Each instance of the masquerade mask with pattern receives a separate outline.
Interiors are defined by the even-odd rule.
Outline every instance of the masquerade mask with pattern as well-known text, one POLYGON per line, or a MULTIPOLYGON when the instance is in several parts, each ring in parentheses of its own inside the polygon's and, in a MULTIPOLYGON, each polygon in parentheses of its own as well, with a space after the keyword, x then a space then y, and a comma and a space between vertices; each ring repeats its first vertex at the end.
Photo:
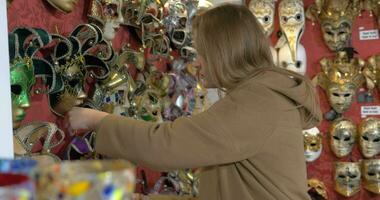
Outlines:
POLYGON ((120 24, 124 22, 124 19, 122 14, 122 10, 124 2, 124 0, 92 0, 91 3, 89 12, 88 17, 101 25, 103 29, 104 39, 108 41, 112 41, 114 38, 118 29, 120 26, 120 24))
POLYGON ((318 76, 318 84, 326 91, 331 107, 338 113, 342 113, 349 109, 356 93, 357 88, 361 86, 364 81, 364 77, 362 73, 362 69, 365 63, 364 61, 358 58, 352 58, 350 61, 346 52, 339 52, 336 58, 332 60, 325 58, 323 58, 320 62, 322 72, 318 76))
POLYGON ((307 162, 312 162, 319 158, 320 154, 321 156, 322 148, 322 136, 318 128, 316 127, 306 130, 303 130, 304 142, 304 154, 307 162))
POLYGON ((364 160, 362 163, 362 171, 364 182, 364 188, 367 190, 376 194, 380 194, 380 160, 376 159, 372 159, 370 160, 364 160))
POLYGON ((308 8, 307 13, 307 17, 314 22, 314 21, 318 21, 320 23, 323 36, 325 42, 329 49, 333 51, 337 51, 341 50, 346 47, 350 47, 351 43, 351 36, 353 23, 355 19, 358 15, 360 11, 360 0, 318 0, 308 8))
POLYGON ((338 158, 344 157, 350 154, 352 150, 354 144, 356 140, 357 132, 356 126, 355 125, 352 121, 348 119, 341 118, 332 122, 329 129, 330 135, 330 141, 331 149, 338 158))
MULTIPOLYGON (((25 111, 30 105, 30 90, 35 82, 35 76, 43 75, 43 66, 39 66, 40 60, 34 54, 42 47, 49 43, 51 39, 48 33, 41 29, 22 28, 18 28, 8 35, 9 43, 10 67, 10 73, 12 105, 13 129, 19 128, 21 122, 25 116, 25 111)), ((51 68, 48 73, 52 76, 54 76, 51 68)))
POLYGON ((379 152, 380 154, 380 119, 371 117, 363 120, 360 124, 358 132, 359 132, 359 141, 360 147, 362 154, 365 158, 370 158, 376 156, 379 152))
POLYGON ((346 197, 350 197, 356 194, 360 189, 361 174, 360 167, 360 163, 358 162, 336 162, 335 165, 335 191, 336 191, 340 194, 346 197))

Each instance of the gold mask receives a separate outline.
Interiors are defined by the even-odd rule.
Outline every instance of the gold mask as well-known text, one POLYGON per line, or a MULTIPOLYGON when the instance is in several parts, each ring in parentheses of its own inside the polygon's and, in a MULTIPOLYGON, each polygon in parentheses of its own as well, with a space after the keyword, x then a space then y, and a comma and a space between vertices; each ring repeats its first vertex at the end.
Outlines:
POLYGON ((335 165, 335 191, 336 191, 340 194, 346 197, 350 197, 356 194, 360 189, 361 174, 360 169, 360 163, 358 162, 336 162, 335 165))
POLYGON ((380 55, 374 55, 369 58, 368 59, 366 65, 363 70, 363 73, 365 77, 366 81, 367 87, 369 90, 373 90, 376 86, 379 90, 380 88, 380 83, 379 85, 380 77, 380 72, 379 74, 380 66, 380 55))
POLYGON ((359 139, 360 147, 362 154, 365 158, 370 158, 376 156, 380 151, 380 119, 371 117, 363 120, 360 125, 358 130, 359 134, 359 139))
POLYGON ((360 0, 316 0, 315 3, 308 7, 307 14, 308 19, 319 22, 321 26, 322 31, 324 40, 329 49, 333 51, 338 51, 346 47, 350 47, 352 28, 353 22, 358 15, 360 11, 360 0))
POLYGON ((58 10, 63 11, 61 12, 69 13, 73 10, 76 5, 78 1, 79 0, 47 0, 48 3, 52 5, 52 6, 58 10))
POLYGON ((327 194, 327 190, 325 184, 321 181, 317 179, 311 178, 313 179, 308 179, 308 185, 309 189, 314 188, 318 194, 324 197, 324 199, 327 199, 328 198, 327 194))
POLYGON ((274 0, 251 0, 249 4, 249 9, 257 19, 261 25, 263 29, 266 36, 269 37, 272 33, 274 29, 274 22, 275 8, 275 4, 274 0))
POLYGON ((376 159, 372 159, 370 160, 364 160, 362 163, 362 170, 364 182, 364 188, 367 190, 376 194, 380 194, 380 160, 376 159))
POLYGON ((284 0, 280 2, 279 7, 280 27, 287 41, 287 43, 290 49, 292 61, 295 63, 297 60, 297 51, 299 42, 304 30, 305 19, 303 5, 303 1, 297 0, 284 0))
POLYGON ((331 106, 337 113, 342 113, 349 109, 351 105, 355 95, 357 88, 361 86, 364 81, 364 77, 362 73, 362 69, 364 66, 365 62, 358 58, 354 58, 349 60, 346 52, 339 52, 336 58, 332 60, 324 58, 320 61, 321 69, 322 73, 318 74, 318 82, 319 86, 323 88, 327 93, 328 98, 331 106))
POLYGON ((304 154, 307 162, 312 162, 317 159, 321 155, 322 149, 322 136, 318 128, 314 127, 314 128, 306 130, 303 131, 304 141, 304 154))
POLYGON ((350 120, 348 119, 347 119, 342 118, 335 120, 331 125, 329 129, 330 135, 330 141, 331 149, 338 158, 344 157, 350 154, 351 151, 356 140, 357 133, 356 132, 356 127, 354 123, 350 120))

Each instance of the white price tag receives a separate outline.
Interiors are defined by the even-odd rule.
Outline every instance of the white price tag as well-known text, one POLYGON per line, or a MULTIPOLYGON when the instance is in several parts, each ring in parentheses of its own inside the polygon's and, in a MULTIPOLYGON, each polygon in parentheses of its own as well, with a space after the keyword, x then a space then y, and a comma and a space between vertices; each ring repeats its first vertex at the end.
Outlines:
POLYGON ((364 118, 368 116, 369 115, 380 115, 380 106, 362 106, 361 109, 361 114, 362 118, 364 118))
POLYGON ((374 30, 364 30, 359 32, 360 36, 360 40, 374 40, 379 39, 379 33, 377 29, 372 29, 374 30))

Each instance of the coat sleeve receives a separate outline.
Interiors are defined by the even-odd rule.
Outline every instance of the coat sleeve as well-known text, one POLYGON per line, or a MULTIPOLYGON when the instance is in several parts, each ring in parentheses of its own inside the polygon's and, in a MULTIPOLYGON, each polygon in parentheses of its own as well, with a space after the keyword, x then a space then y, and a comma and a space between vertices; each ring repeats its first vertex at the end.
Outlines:
POLYGON ((267 109, 263 103, 269 100, 258 98, 254 101, 264 101, 262 102, 249 102, 249 108, 240 105, 233 98, 227 96, 216 103, 207 111, 191 117, 182 117, 172 122, 166 122, 159 124, 136 120, 120 116, 112 115, 106 116, 98 125, 95 131, 97 133, 95 145, 95 150, 99 153, 114 158, 123 158, 135 163, 151 167, 155 169, 164 171, 174 169, 203 167, 228 163, 243 160, 255 154, 272 131, 273 127, 274 117, 266 114, 267 109))

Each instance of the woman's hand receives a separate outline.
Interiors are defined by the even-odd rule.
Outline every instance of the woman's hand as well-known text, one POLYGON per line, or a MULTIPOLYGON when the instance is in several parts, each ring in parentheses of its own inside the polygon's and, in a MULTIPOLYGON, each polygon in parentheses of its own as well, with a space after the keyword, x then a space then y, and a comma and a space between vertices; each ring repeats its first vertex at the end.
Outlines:
POLYGON ((109 114, 108 113, 86 108, 74 107, 73 109, 68 112, 68 116, 70 125, 72 129, 77 130, 91 130, 95 129, 96 125, 106 116, 109 114))

